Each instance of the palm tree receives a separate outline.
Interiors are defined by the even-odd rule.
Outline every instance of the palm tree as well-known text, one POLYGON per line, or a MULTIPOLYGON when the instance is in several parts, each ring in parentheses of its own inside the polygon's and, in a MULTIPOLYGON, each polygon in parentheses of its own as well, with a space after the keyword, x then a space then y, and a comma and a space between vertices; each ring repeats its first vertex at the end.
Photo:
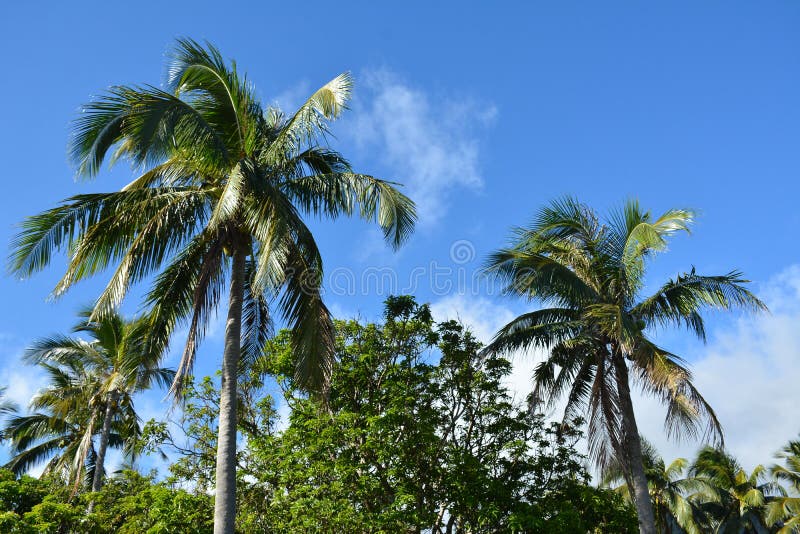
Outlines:
MULTIPOLYGON (((657 531, 669 534, 702 534, 705 523, 703 515, 697 504, 697 499, 706 499, 711 490, 705 480, 685 475, 689 464, 688 460, 679 457, 667 465, 652 444, 642 437, 641 444, 643 461, 653 507, 657 531)), ((603 472, 602 484, 606 486, 622 483, 614 489, 627 500, 632 502, 630 491, 625 482, 623 469, 617 461, 612 460, 603 472)))
POLYGON ((117 87, 87 106, 76 123, 71 149, 81 176, 95 176, 109 151, 116 146, 111 161, 124 156, 143 169, 142 174, 117 193, 75 196, 56 208, 28 219, 13 245, 11 269, 25 276, 46 267, 54 250, 66 248, 71 254, 67 272, 54 291, 60 295, 78 281, 112 264, 117 265, 110 282, 95 304, 95 318, 116 307, 132 283, 159 272, 146 300, 152 308, 149 329, 154 350, 164 350, 178 323, 188 323, 188 336, 171 391, 177 395, 190 371, 209 316, 217 308, 227 278, 229 297, 223 357, 215 509, 215 533, 233 533, 235 517, 235 480, 237 368, 258 355, 270 331, 270 305, 273 301, 292 330, 298 381, 310 391, 324 394, 334 360, 333 322, 321 294, 322 258, 302 215, 332 217, 355 214, 378 223, 392 246, 398 246, 412 233, 415 217, 413 203, 388 182, 354 172, 348 162, 325 144, 328 122, 344 111, 352 86, 350 75, 342 73, 318 90, 288 119, 277 109, 263 110, 246 78, 212 46, 179 39, 169 62, 166 91, 151 86, 117 87))
POLYGON ((7 387, 0 387, 0 416, 10 415, 16 413, 18 409, 17 405, 12 401, 6 398, 6 393, 7 387))
POLYGON ((782 522, 783 526, 778 532, 782 534, 796 533, 800 532, 800 440, 790 440, 786 446, 775 456, 782 460, 784 465, 773 465, 770 469, 770 474, 778 481, 786 483, 792 493, 788 495, 775 495, 767 505, 767 523, 772 524, 782 522))
POLYGON ((592 209, 568 197, 540 210, 530 226, 517 229, 511 246, 493 253, 486 268, 503 282, 507 293, 538 301, 547 307, 521 315, 500 330, 486 350, 495 354, 542 347, 549 355, 535 370, 535 397, 552 405, 566 393, 565 419, 588 413, 587 435, 591 455, 602 468, 615 456, 623 467, 624 477, 635 501, 641 533, 654 534, 655 525, 630 391, 631 380, 640 385, 644 392, 659 397, 667 407, 666 429, 669 435, 681 432, 722 440, 721 429, 714 412, 692 384, 690 372, 680 357, 656 345, 648 336, 655 327, 684 326, 703 340, 706 336, 701 312, 708 308, 728 309, 733 307, 760 310, 766 307, 742 285, 746 282, 737 271, 719 276, 701 276, 693 270, 665 283, 652 295, 641 298, 647 262, 655 253, 665 250, 669 236, 679 231, 687 231, 694 215, 688 210, 670 210, 655 219, 632 200, 603 223, 592 209))
POLYGON ((741 534, 765 534, 770 531, 770 524, 764 516, 765 506, 771 499, 771 495, 780 493, 780 488, 773 482, 765 481, 766 469, 761 465, 756 466, 749 475, 739 464, 736 459, 721 449, 705 446, 699 453, 689 472, 695 476, 705 478, 717 493, 717 498, 704 503, 703 507, 714 520, 716 533, 723 534, 732 533, 741 534))
MULTIPOLYGON (((13 456, 5 467, 20 475, 50 458, 43 471, 43 475, 55 474, 63 477, 76 491, 84 481, 84 474, 88 475, 86 482, 91 483, 96 472, 97 456, 94 440, 98 430, 98 422, 105 410, 105 402, 96 395, 101 383, 77 357, 57 364, 43 361, 39 365, 49 377, 49 383, 34 396, 30 403, 31 414, 12 417, 7 423, 2 435, 10 441, 13 456)), ((139 431, 135 414, 129 409, 117 414, 112 422, 107 445, 118 448, 131 443, 139 431)))
MULTIPOLYGON (((71 369, 78 368, 90 379, 84 382, 91 384, 91 389, 87 388, 89 406, 102 408, 93 419, 100 427, 91 491, 96 492, 102 488, 106 453, 111 434, 113 421, 125 414, 135 417, 133 396, 156 385, 168 387, 174 378, 174 371, 159 367, 160 353, 149 352, 145 342, 147 321, 142 319, 126 322, 118 312, 112 312, 96 320, 91 320, 91 309, 81 313, 82 320, 72 332, 91 335, 90 342, 80 338, 60 335, 38 340, 25 352, 26 361, 36 364, 64 365, 71 369)), ((93 424, 86 427, 92 434, 99 431, 93 424)))

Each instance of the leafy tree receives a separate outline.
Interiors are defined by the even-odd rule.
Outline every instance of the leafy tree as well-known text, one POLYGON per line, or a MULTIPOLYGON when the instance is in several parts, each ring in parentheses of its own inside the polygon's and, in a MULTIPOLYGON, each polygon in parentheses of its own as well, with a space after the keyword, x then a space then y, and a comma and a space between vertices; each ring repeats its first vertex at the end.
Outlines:
POLYGON ((7 513, 10 512, 19 515, 24 514, 41 501, 47 494, 49 490, 46 483, 28 475, 23 475, 18 478, 11 471, 4 469, 0 469, 0 510, 7 513))
POLYGON ((244 429, 248 444, 241 462, 243 481, 240 527, 243 531, 440 532, 466 531, 489 532, 577 532, 596 527, 618 532, 632 532, 636 522, 629 510, 614 493, 589 487, 581 456, 572 447, 580 435, 570 426, 549 425, 514 404, 503 382, 510 371, 510 362, 499 357, 482 358, 477 341, 456 322, 434 324, 427 306, 418 306, 410 297, 389 298, 383 324, 338 321, 336 348, 339 364, 333 374, 327 406, 301 394, 293 379, 294 356, 288 334, 284 332, 268 343, 264 358, 257 363, 254 373, 266 372, 278 377, 291 411, 288 428, 278 433, 265 416, 256 429, 244 429))
POLYGON ((655 534, 655 523, 630 392, 631 381, 641 384, 644 392, 658 397, 667 407, 666 427, 668 434, 685 433, 721 439, 721 429, 713 411, 691 382, 691 374, 680 357, 656 345, 648 336, 655 327, 683 326, 703 340, 706 336, 701 312, 708 308, 765 310, 765 305, 743 286, 747 282, 737 271, 719 276, 702 276, 693 270, 665 283, 653 295, 642 297, 647 262, 655 253, 665 251, 668 237, 679 231, 687 231, 694 215, 688 210, 669 210, 657 218, 642 209, 636 201, 629 201, 603 223, 591 208, 567 197, 539 211, 529 226, 517 229, 511 245, 492 254, 486 269, 504 282, 507 293, 539 301, 547 307, 523 314, 502 328, 486 350, 490 354, 537 348, 547 349, 549 358, 537 366, 534 377, 536 398, 553 405, 566 393, 565 419, 588 412, 588 438, 591 456, 603 467, 616 457, 620 464, 636 505, 641 533, 655 534))
POLYGON ((116 532, 122 534, 137 534, 143 532, 150 534, 162 534, 181 533, 192 534, 211 533, 213 529, 213 498, 202 492, 191 492, 181 489, 174 489, 162 483, 155 483, 152 476, 144 476, 134 471, 126 470, 110 479, 108 486, 94 498, 96 503, 92 514, 88 517, 100 532, 116 532))
POLYGON ((129 434, 131 438, 138 434, 138 425, 133 398, 135 394, 149 389, 155 385, 168 386, 174 378, 174 372, 158 366, 160 354, 147 351, 145 323, 142 319, 127 322, 117 311, 96 320, 91 320, 91 312, 87 310, 81 314, 82 319, 72 332, 90 335, 90 341, 77 337, 58 335, 38 340, 26 351, 25 359, 31 363, 77 368, 86 374, 87 382, 93 390, 80 392, 87 398, 91 413, 91 424, 85 425, 91 434, 98 433, 98 443, 91 489, 95 492, 101 490, 104 473, 104 462, 114 420, 135 430, 129 434))
POLYGON ((111 148, 117 147, 110 159, 128 158, 145 172, 117 193, 78 195, 53 209, 27 219, 13 245, 11 269, 24 277, 44 268, 57 248, 71 251, 68 270, 54 291, 59 295, 80 280, 116 263, 112 278, 94 306, 93 320, 115 309, 132 283, 159 272, 146 300, 152 307, 149 329, 155 351, 164 348, 178 324, 188 322, 189 334, 172 390, 178 392, 189 373, 208 318, 221 299, 226 278, 230 287, 223 358, 216 482, 215 533, 233 533, 235 513, 237 372, 242 353, 246 360, 256 357, 270 331, 269 303, 277 297, 277 309, 292 329, 298 382, 311 391, 323 391, 333 365, 333 324, 320 292, 322 260, 302 214, 330 217, 355 214, 378 223, 393 246, 399 246, 411 233, 415 218, 413 203, 388 182, 355 172, 341 155, 323 145, 326 121, 337 117, 345 107, 352 86, 349 74, 340 75, 317 91, 289 118, 276 109, 263 110, 249 81, 213 47, 182 38, 172 52, 165 91, 151 86, 119 86, 87 105, 75 125, 70 149, 81 176, 95 176, 111 148))
POLYGON ((24 475, 17 480, 10 471, 0 469, 0 529, 11 534, 73 533, 90 534, 137 534, 208 533, 212 532, 213 499, 205 493, 192 493, 154 482, 153 476, 144 476, 133 471, 124 471, 110 478, 99 492, 81 495, 76 498, 69 493, 58 480, 38 480, 24 475), (87 513, 87 500, 94 504, 93 511, 87 513))

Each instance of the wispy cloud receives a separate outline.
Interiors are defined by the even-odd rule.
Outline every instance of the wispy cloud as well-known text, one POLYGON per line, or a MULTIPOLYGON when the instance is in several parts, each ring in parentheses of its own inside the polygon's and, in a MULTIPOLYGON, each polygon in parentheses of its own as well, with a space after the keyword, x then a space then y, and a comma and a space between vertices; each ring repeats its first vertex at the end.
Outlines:
POLYGON ((351 115, 345 135, 352 136, 358 148, 363 152, 377 155, 390 173, 386 178, 403 183, 407 191, 417 204, 421 225, 426 226, 437 222, 448 209, 447 195, 458 189, 480 190, 484 183, 479 163, 480 149, 480 136, 495 119, 497 111, 494 105, 480 103, 470 98, 447 95, 435 95, 405 82, 388 70, 370 71, 358 78, 358 85, 351 115))

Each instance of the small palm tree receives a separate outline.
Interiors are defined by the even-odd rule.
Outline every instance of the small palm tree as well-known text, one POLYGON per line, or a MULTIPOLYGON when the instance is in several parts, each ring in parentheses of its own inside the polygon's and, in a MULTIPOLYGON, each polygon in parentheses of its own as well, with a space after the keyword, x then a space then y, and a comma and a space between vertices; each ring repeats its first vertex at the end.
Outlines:
POLYGON ((770 532, 770 523, 765 516, 766 506, 772 495, 781 494, 781 489, 774 483, 766 480, 767 470, 761 465, 756 466, 751 473, 747 473, 738 463, 735 458, 721 449, 707 446, 700 450, 696 459, 690 469, 692 475, 706 480, 716 490, 717 498, 704 502, 701 507, 713 518, 715 526, 714 532, 721 534, 733 533, 740 534, 765 534, 770 532))
MULTIPOLYGON (((39 365, 49 377, 49 383, 34 396, 29 405, 32 413, 10 418, 3 431, 3 436, 10 441, 13 456, 5 467, 20 475, 47 460, 42 475, 60 475, 76 492, 86 478, 87 485, 93 481, 97 462, 97 453, 94 440, 105 405, 96 396, 100 383, 77 358, 67 362, 55 364, 43 362, 39 365)), ((113 420, 108 439, 109 447, 121 448, 139 433, 134 415, 126 411, 113 420)))
POLYGON ((721 428, 713 410, 692 384, 691 374, 680 357, 656 345, 648 336, 656 327, 681 326, 705 340, 702 311, 709 308, 726 309, 737 307, 755 310, 765 309, 765 305, 743 286, 747 282, 737 271, 719 276, 702 276, 693 270, 665 283, 652 295, 642 297, 647 262, 656 253, 666 250, 667 239, 678 231, 688 231, 694 215, 688 210, 670 210, 657 218, 642 209, 636 201, 629 201, 604 223, 593 210, 569 197, 540 210, 530 226, 517 229, 511 246, 493 253, 486 268, 503 282, 508 293, 543 303, 546 307, 519 316, 501 329, 485 350, 500 353, 539 347, 548 351, 548 358, 536 367, 534 397, 552 405, 566 394, 565 419, 588 413, 588 439, 591 454, 602 468, 615 457, 623 467, 624 478, 632 493, 642 533, 655 534, 655 523, 630 392, 631 382, 641 385, 644 392, 660 398, 667 407, 666 427, 669 434, 681 432, 722 440, 721 428))
POLYGON ((71 252, 68 270, 54 292, 60 295, 78 281, 114 264, 118 267, 95 305, 94 319, 114 309, 133 283, 158 272, 146 302, 152 307, 149 330, 154 350, 163 350, 179 323, 188 324, 188 336, 172 389, 176 395, 191 372, 198 343, 228 284, 229 297, 223 356, 215 508, 215 533, 233 534, 235 520, 237 371, 241 362, 257 357, 271 329, 270 303, 274 303, 292 331, 298 381, 310 391, 324 393, 334 360, 333 323, 321 293, 322 258, 302 215, 330 217, 355 214, 378 223, 392 246, 399 246, 412 232, 415 220, 413 203, 388 182, 354 172, 347 160, 326 145, 327 122, 339 116, 347 104, 352 84, 349 74, 339 75, 316 92, 289 118, 278 110, 262 108, 250 83, 234 64, 228 64, 215 47, 179 39, 169 63, 166 91, 149 86, 117 87, 87 106, 76 124, 71 150, 82 176, 95 176, 110 150, 117 147, 110 159, 128 158, 144 172, 120 192, 77 196, 52 210, 28 219, 13 246, 11 269, 25 277, 47 266, 54 250, 65 248, 71 252))
MULTIPOLYGON (((711 490, 705 480, 687 475, 688 460, 679 457, 667 465, 652 444, 642 437, 642 455, 651 498, 653 505, 657 531, 668 534, 702 534, 705 523, 704 517, 696 502, 698 498, 705 499, 711 490)), ((614 488, 627 500, 632 502, 630 491, 625 482, 622 466, 615 460, 603 471, 602 484, 607 486, 620 485, 614 488)))
POLYGON ((125 415, 135 417, 133 398, 135 394, 149 389, 157 385, 167 388, 174 378, 174 371, 159 367, 160 353, 150 351, 146 339, 148 322, 143 319, 126 322, 118 312, 112 312, 97 320, 91 320, 91 309, 81 313, 82 320, 72 331, 90 335, 91 340, 59 335, 38 340, 26 352, 25 357, 30 363, 64 366, 69 369, 79 369, 90 379, 85 381, 89 407, 99 409, 92 416, 93 423, 86 428, 93 434, 99 432, 99 442, 97 447, 94 474, 91 489, 95 492, 102 488, 105 458, 114 420, 125 415))
POLYGON ((770 468, 770 472, 774 479, 787 485, 791 493, 787 495, 776 495, 767 506, 767 522, 771 524, 783 523, 779 533, 781 534, 800 533, 800 440, 792 440, 775 456, 783 461, 783 465, 775 464, 770 468))

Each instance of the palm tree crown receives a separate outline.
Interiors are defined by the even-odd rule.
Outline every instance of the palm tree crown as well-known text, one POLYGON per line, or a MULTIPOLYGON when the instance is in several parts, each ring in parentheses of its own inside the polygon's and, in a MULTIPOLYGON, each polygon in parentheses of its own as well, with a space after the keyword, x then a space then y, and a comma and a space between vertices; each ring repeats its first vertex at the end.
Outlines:
MULTIPOLYGON (((655 516, 657 531, 667 533, 702 534, 705 516, 699 508, 698 498, 705 498, 713 492, 705 480, 688 474, 689 461, 684 458, 678 458, 667 464, 651 443, 642 437, 642 456, 655 516)), ((610 486, 622 483, 614 489, 623 495, 626 500, 633 501, 629 488, 626 484, 623 468, 618 461, 614 460, 602 472, 602 485, 610 486)))
POLYGON ((770 473, 776 481, 785 483, 788 487, 789 492, 778 492, 767 505, 767 522, 770 524, 780 522, 784 523, 780 534, 800 532, 800 440, 790 440, 786 446, 775 456, 783 461, 783 465, 774 464, 770 469, 770 473))
POLYGON ((740 533, 767 533, 771 529, 765 514, 767 504, 772 500, 772 496, 781 494, 783 490, 779 485, 766 479, 767 470, 761 465, 756 465, 749 474, 741 467, 735 458, 723 450, 706 446, 700 450, 697 457, 690 470, 693 475, 706 479, 716 492, 716 498, 708 500, 702 504, 704 511, 711 517, 715 527, 714 532, 721 533, 735 532, 740 533))
POLYGON ((27 219, 13 246, 11 269, 25 277, 47 266, 55 248, 72 251, 67 272, 54 290, 58 296, 80 280, 114 264, 118 265, 94 308, 96 316, 116 308, 131 284, 148 276, 166 263, 147 298, 152 307, 151 339, 162 348, 178 322, 185 319, 191 325, 184 356, 176 376, 176 386, 188 374, 209 314, 220 300, 226 272, 237 252, 245 256, 244 355, 259 352, 270 323, 266 304, 282 290, 279 309, 294 329, 299 360, 298 377, 311 388, 319 389, 330 372, 332 353, 332 322, 319 294, 322 260, 313 238, 300 213, 332 217, 355 214, 378 222, 390 242, 396 247, 412 233, 415 217, 413 203, 389 182, 354 172, 342 155, 316 142, 328 132, 325 120, 336 118, 344 110, 353 84, 348 74, 339 75, 315 93, 289 118, 276 109, 263 110, 255 98, 253 86, 211 46, 185 39, 177 41, 168 70, 167 90, 146 86, 119 86, 86 106, 76 123, 70 149, 81 176, 94 177, 112 147, 111 161, 126 157, 146 171, 117 193, 77 195, 56 208, 27 219))
POLYGON ((106 314, 120 303, 131 284, 157 273, 146 300, 150 307, 149 334, 153 352, 163 352, 177 324, 188 324, 188 336, 171 391, 176 394, 191 371, 197 346, 228 282, 229 304, 223 357, 215 532, 233 532, 234 508, 237 368, 259 355, 271 329, 270 304, 274 304, 292 331, 297 381, 311 391, 324 393, 334 361, 333 321, 322 299, 322 257, 302 215, 330 217, 355 214, 378 223, 392 246, 399 246, 412 232, 415 220, 414 204, 391 183, 354 172, 344 157, 326 146, 327 121, 337 118, 345 108, 353 84, 348 74, 339 75, 318 90, 291 116, 260 106, 253 88, 234 63, 228 64, 216 48, 182 38, 172 51, 165 90, 149 86, 118 86, 88 105, 75 125, 70 151, 82 176, 95 176, 112 148, 111 161, 126 157, 143 172, 119 192, 76 196, 56 208, 28 219, 13 245, 11 269, 24 276, 44 268, 55 249, 66 248, 71 252, 67 272, 54 290, 59 295, 80 280, 116 264, 112 278, 94 306, 93 319, 106 314))
POLYGON ((91 340, 61 335, 40 339, 25 351, 25 360, 39 366, 49 375, 50 383, 35 396, 30 406, 36 413, 11 419, 5 431, 17 453, 8 465, 17 472, 25 471, 49 456, 56 454, 44 471, 61 470, 77 483, 86 466, 96 492, 103 477, 106 446, 125 447, 129 455, 133 453, 132 445, 140 430, 133 397, 137 393, 158 385, 167 386, 173 379, 175 372, 158 367, 159 355, 146 352, 144 320, 126 321, 115 311, 98 321, 86 321, 91 314, 88 310, 81 313, 82 320, 73 330, 77 333, 89 334, 91 340), (94 437, 99 436, 99 443, 95 444, 94 437))
POLYGON ((591 454, 602 467, 616 457, 625 468, 625 478, 633 492, 639 511, 642 532, 654 532, 652 512, 642 465, 640 441, 630 398, 631 381, 662 400, 667 407, 666 429, 670 436, 680 432, 722 440, 721 428, 713 410, 691 383, 691 374, 680 357, 656 345, 649 336, 655 327, 682 326, 704 340, 705 330, 701 312, 709 308, 727 309, 734 307, 757 310, 765 307, 743 284, 747 283, 737 271, 719 276, 702 276, 693 270, 663 284, 654 294, 642 297, 647 263, 655 253, 665 251, 669 236, 688 229, 694 214, 687 210, 669 210, 657 218, 642 209, 636 201, 629 201, 603 223, 592 209, 568 197, 540 210, 530 226, 517 229, 512 245, 491 255, 486 268, 503 282, 507 293, 542 302, 546 307, 519 316, 500 330, 487 348, 492 353, 541 348, 548 351, 547 359, 536 367, 534 397, 552 405, 566 394, 565 419, 588 413, 588 437, 591 454))

